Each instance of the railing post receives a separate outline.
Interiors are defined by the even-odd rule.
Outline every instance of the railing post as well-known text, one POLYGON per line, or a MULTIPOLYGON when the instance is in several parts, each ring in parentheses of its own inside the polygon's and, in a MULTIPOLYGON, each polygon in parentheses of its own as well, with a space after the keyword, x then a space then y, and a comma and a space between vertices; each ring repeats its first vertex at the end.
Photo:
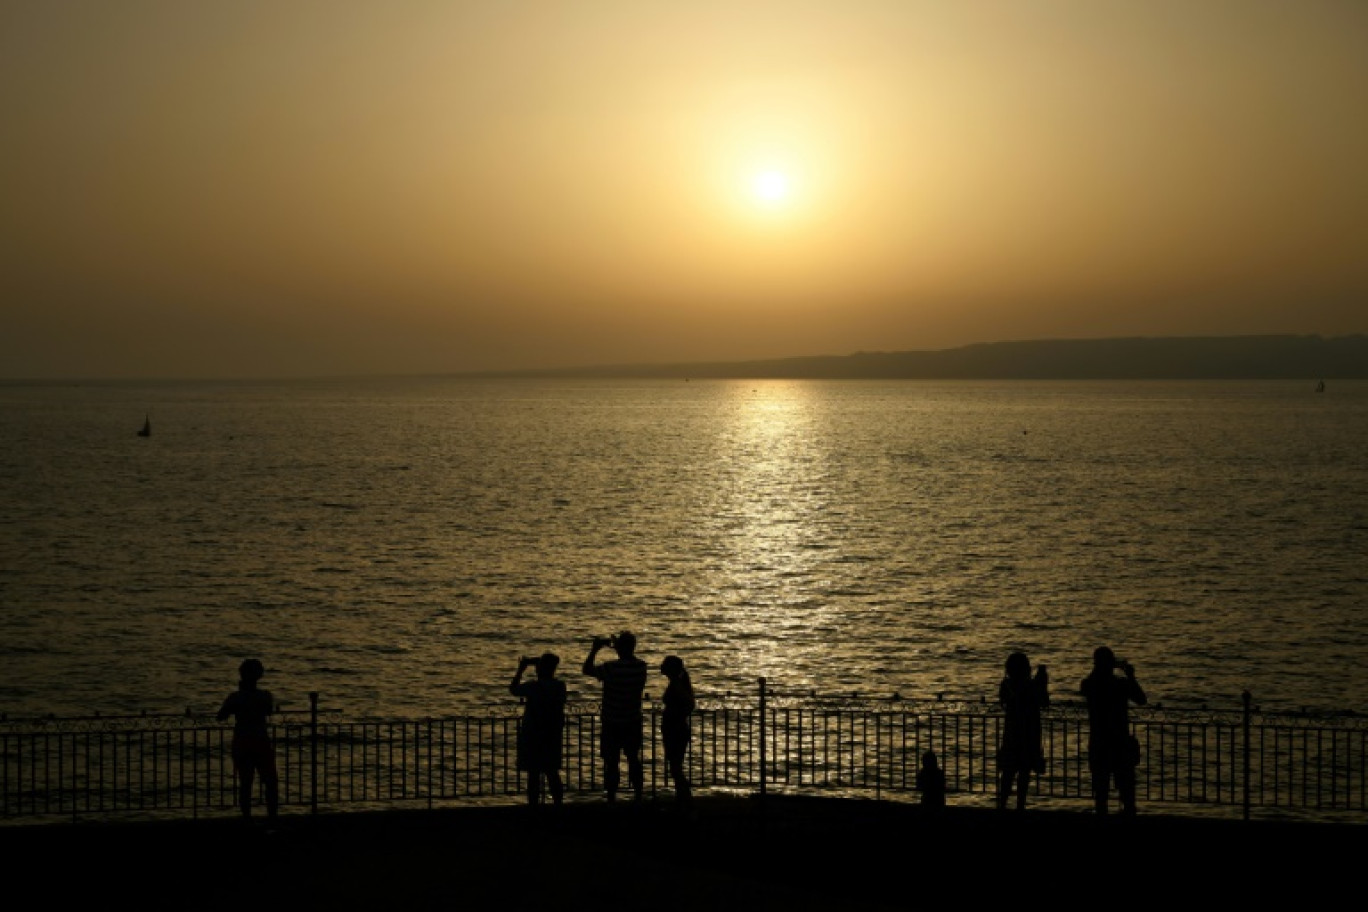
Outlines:
POLYGON ((1242 799, 1243 819, 1249 821, 1251 813, 1251 712, 1252 696, 1249 690, 1245 690, 1242 694, 1243 709, 1242 714, 1243 760, 1242 768, 1243 782, 1242 799))
POLYGON ((434 804, 434 771, 436 764, 435 757, 434 730, 434 720, 430 717, 425 717, 426 749, 426 762, 424 766, 424 770, 426 781, 425 789, 427 793, 427 804, 430 811, 434 804))
POLYGON ((657 799, 660 774, 657 751, 659 730, 656 712, 654 704, 649 704, 649 716, 648 729, 650 740, 651 797, 653 801, 657 799))
POLYGON ((758 747, 759 757, 759 794, 762 799, 766 796, 767 786, 766 782, 767 776, 767 754, 766 735, 767 707, 766 680, 763 676, 758 679, 759 693, 759 743, 758 747))
POLYGON ((310 814, 316 816, 318 809, 318 711, 319 691, 309 692, 310 712, 310 814))

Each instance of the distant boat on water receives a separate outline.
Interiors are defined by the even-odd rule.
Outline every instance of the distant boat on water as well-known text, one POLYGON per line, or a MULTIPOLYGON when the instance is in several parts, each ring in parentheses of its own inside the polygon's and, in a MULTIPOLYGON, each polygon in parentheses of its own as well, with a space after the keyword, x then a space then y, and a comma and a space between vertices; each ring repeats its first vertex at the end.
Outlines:
POLYGON ((1320 379, 1316 387, 1316 393, 1323 393, 1326 387, 1323 379, 1320 379))
POLYGON ((151 432, 150 423, 150 416, 145 416, 145 421, 143 426, 137 433, 138 436, 143 437, 150 437, 151 432))

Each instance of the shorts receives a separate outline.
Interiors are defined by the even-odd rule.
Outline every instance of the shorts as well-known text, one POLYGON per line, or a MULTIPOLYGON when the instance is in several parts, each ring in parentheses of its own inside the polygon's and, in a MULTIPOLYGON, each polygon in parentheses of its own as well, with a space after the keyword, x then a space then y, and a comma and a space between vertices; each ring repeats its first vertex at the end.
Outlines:
POLYGON ((620 753, 624 753, 631 757, 639 757, 643 739, 642 721, 623 722, 604 720, 601 732, 601 757, 607 762, 616 762, 620 753))
POLYGON ((277 775, 275 752, 273 745, 269 738, 257 735, 238 735, 233 738, 231 751, 235 772, 239 774, 258 773, 265 779, 275 779, 277 775))

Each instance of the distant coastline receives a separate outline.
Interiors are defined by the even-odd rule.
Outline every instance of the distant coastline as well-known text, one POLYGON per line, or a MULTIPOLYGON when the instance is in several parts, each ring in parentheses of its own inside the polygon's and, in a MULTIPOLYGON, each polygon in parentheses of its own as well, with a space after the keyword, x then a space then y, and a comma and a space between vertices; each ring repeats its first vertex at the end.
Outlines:
POLYGON ((1167 379, 1300 379, 1309 381, 1368 378, 1368 334, 1331 337, 1315 335, 1268 335, 1205 337, 1139 337, 1080 340, 1044 340, 985 343, 943 350, 878 352, 727 362, 607 365, 571 368, 468 373, 461 376, 698 379, 916 379, 932 380, 1167 379))

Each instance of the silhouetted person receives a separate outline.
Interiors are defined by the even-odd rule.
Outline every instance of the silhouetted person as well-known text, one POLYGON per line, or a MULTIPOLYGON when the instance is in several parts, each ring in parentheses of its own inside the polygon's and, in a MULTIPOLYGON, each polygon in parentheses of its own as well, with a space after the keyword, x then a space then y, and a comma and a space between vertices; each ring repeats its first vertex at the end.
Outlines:
POLYGON ((1005 662, 1006 674, 999 687, 999 700, 1004 712, 1003 734, 997 758, 999 769, 997 806, 1001 811, 1006 809, 1015 782, 1017 793, 1016 808, 1025 810, 1031 772, 1041 773, 1045 770, 1042 743, 1041 711, 1049 705, 1048 673, 1044 665, 1040 665, 1032 678, 1029 658, 1023 652, 1013 652, 1005 662))
POLYGON ((518 730, 517 751, 517 767, 526 773, 528 803, 535 806, 540 802, 542 776, 545 776, 554 805, 560 806, 563 801, 563 785, 560 773, 562 758, 562 742, 567 694, 564 682, 554 677, 560 657, 548 651, 537 658, 523 657, 509 686, 510 694, 524 699, 524 713, 518 730), (528 667, 535 667, 536 679, 523 682, 522 677, 528 667))
POLYGON ((679 656, 666 656, 659 670, 669 681, 662 698, 663 709, 661 725, 661 732, 668 772, 674 784, 677 803, 681 806, 689 805, 691 798, 691 787, 685 767, 685 760, 691 737, 691 715, 695 707, 695 699, 690 677, 679 656))
POLYGON ((644 781, 641 754, 643 720, 642 697, 647 678, 647 665, 635 656, 636 639, 632 633, 624 631, 612 639, 594 638, 581 672, 603 681, 601 716, 601 756, 603 760, 606 795, 608 801, 615 801, 620 781, 620 755, 626 755, 629 779, 637 800, 641 800, 644 781), (616 660, 595 664, 596 655, 604 646, 612 646, 618 655, 616 660))
POLYGON ((1111 781, 1115 782, 1121 801, 1123 813, 1129 815, 1136 814, 1135 770, 1139 762, 1139 744, 1130 734, 1129 703, 1144 705, 1148 699, 1136 680, 1133 667, 1127 662, 1118 663, 1111 649, 1106 646, 1095 649, 1093 671, 1083 681, 1080 689, 1087 702, 1090 728, 1088 745, 1090 770, 1096 810, 1099 815, 1107 815, 1111 781), (1118 666, 1124 674, 1122 678, 1113 673, 1118 666))
POLYGON ((921 765, 916 776, 916 788, 921 793, 921 806, 931 810, 944 809, 946 802, 946 776, 938 763, 938 759, 934 751, 928 749, 922 756, 921 765))
POLYGON ((274 748, 269 736, 268 717, 275 711, 272 693, 257 686, 264 673, 264 665, 258 659, 246 659, 239 667, 239 689, 226 698, 217 714, 218 721, 223 722, 230 716, 235 717, 231 753, 239 787, 239 806, 244 820, 251 817, 252 793, 255 777, 259 774, 265 791, 268 816, 273 821, 278 815, 278 780, 274 748))

